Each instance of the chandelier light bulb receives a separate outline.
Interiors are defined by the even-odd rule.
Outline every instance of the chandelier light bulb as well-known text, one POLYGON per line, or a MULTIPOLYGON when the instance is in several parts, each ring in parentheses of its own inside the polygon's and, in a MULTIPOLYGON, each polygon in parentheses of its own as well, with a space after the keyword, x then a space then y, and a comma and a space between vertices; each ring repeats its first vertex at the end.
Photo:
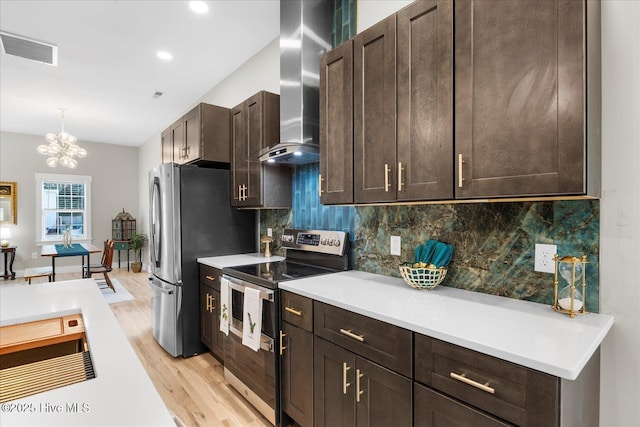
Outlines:
POLYGON ((46 163, 50 167, 57 167, 58 164, 72 169, 77 167, 78 163, 75 157, 82 158, 87 157, 87 150, 76 145, 77 139, 76 137, 64 131, 64 110, 61 108, 62 116, 61 130, 60 134, 50 133, 44 136, 49 145, 39 145, 37 148, 38 153, 48 156, 46 163))

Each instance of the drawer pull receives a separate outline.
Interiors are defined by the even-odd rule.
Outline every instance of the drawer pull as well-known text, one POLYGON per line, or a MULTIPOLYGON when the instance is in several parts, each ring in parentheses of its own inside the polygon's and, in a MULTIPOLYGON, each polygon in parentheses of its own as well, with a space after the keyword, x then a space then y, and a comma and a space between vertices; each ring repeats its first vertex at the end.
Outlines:
POLYGON ((300 317, 302 317, 303 314, 302 311, 298 310, 295 309, 287 306, 286 308, 285 306, 285 311, 286 311, 300 317))
POLYGON ((205 277, 207 277, 205 278, 211 281, 215 281, 215 278, 214 277, 210 275, 206 275, 205 277))
POLYGON ((351 384, 347 382, 347 372, 350 368, 351 369, 347 364, 346 362, 343 362, 343 394, 346 395, 347 393, 347 389, 351 384))
POLYGON ((365 392, 360 389, 360 380, 363 376, 363 375, 359 369, 356 369, 356 402, 360 402, 360 396, 365 392))
POLYGON ((495 389, 488 386, 488 382, 484 384, 479 383, 466 377, 466 374, 457 374, 451 371, 450 377, 454 379, 462 382, 484 391, 491 394, 495 394, 495 389))
POLYGON ((283 338, 287 335, 283 333, 281 329, 280 331, 280 348, 279 352, 280 356, 282 356, 284 351, 286 348, 287 347, 283 346, 283 338))
POLYGON ((363 335, 357 335, 352 332, 350 331, 352 330, 346 330, 341 328, 340 331, 340 333, 347 336, 360 342, 364 342, 365 340, 363 335))

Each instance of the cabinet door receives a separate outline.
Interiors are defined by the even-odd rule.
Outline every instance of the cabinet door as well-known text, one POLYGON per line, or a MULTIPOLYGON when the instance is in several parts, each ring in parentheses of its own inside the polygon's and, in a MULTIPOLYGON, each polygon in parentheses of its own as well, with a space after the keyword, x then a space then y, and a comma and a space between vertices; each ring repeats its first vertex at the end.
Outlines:
POLYGON ((231 181, 232 185, 231 193, 232 195, 232 206, 243 206, 243 200, 244 188, 248 183, 248 153, 246 137, 246 130, 245 119, 246 113, 244 107, 244 103, 232 109, 232 127, 231 136, 232 152, 231 167, 232 177, 231 181))
POLYGON ((396 199, 396 63, 395 55, 396 49, 396 16, 394 15, 358 34, 354 39, 354 202, 375 202, 392 201, 396 199))
POLYGON ((488 415, 469 406, 463 404, 444 395, 416 383, 414 387, 414 399, 415 406, 414 423, 414 427, 455 426, 496 427, 506 427, 510 425, 488 415))
POLYGON ((357 427, 385 427, 389 426, 400 427, 412 427, 412 381, 409 379, 360 357, 356 357, 355 385, 357 416, 357 427))
POLYGON ((265 113, 263 99, 260 92, 246 101, 246 132, 247 168, 248 172, 247 177, 248 178, 246 199, 242 203, 247 206, 259 206, 262 194, 261 176, 262 164, 258 159, 259 153, 265 142, 264 127, 265 113))
POLYGON ((202 127, 201 114, 202 104, 201 103, 183 116, 182 120, 184 124, 185 133, 184 137, 185 155, 184 163, 190 162, 201 157, 202 127))
POLYGON ((200 284, 200 308, 201 330, 201 342, 206 345, 209 349, 213 349, 214 345, 213 340, 214 342, 215 329, 214 331, 215 323, 213 318, 215 317, 212 309, 211 300, 213 292, 212 288, 206 285, 200 284))
POLYGON ((397 200, 409 200, 449 199, 453 197, 453 105, 452 66, 452 9, 450 0, 426 0, 414 3, 397 13, 397 83, 398 87, 397 112, 397 200))
POLYGON ((284 411, 302 427, 311 426, 313 422, 313 334, 284 322, 282 323, 283 341, 281 355, 281 381, 282 407, 284 411))
POLYGON ((332 204, 353 203, 353 41, 349 40, 323 56, 320 62, 320 175, 320 198, 322 204, 332 204))
POLYGON ((168 163, 173 161, 173 146, 171 129, 170 127, 166 129, 161 133, 161 163, 168 163))
POLYGON ((314 426, 319 427, 330 427, 355 426, 356 421, 355 406, 355 395, 354 391, 355 385, 355 356, 349 351, 316 337, 314 344, 314 426))
POLYGON ((171 137, 173 145, 173 161, 180 164, 185 163, 184 125, 183 120, 177 120, 171 127, 171 137))
POLYGON ((545 1, 527 0, 477 0, 454 2, 455 86, 456 198, 536 195, 579 194, 584 192, 585 154, 584 112, 585 108, 583 39, 585 2, 570 0, 545 1))

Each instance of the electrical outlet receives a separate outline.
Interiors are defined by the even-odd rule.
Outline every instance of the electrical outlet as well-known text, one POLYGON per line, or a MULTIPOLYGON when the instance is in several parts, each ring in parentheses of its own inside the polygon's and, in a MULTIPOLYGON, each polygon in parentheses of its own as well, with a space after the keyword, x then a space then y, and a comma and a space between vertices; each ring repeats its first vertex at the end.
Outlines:
POLYGON ((535 264, 534 271, 549 273, 555 273, 555 265, 554 256, 557 252, 557 245, 553 244, 535 244, 535 264))
POLYGON ((37 259, 38 257, 38 253, 36 252, 32 252, 32 259, 37 259))
POLYGON ((390 254, 400 256, 401 254, 401 237, 399 236, 391 236, 390 239, 390 254))

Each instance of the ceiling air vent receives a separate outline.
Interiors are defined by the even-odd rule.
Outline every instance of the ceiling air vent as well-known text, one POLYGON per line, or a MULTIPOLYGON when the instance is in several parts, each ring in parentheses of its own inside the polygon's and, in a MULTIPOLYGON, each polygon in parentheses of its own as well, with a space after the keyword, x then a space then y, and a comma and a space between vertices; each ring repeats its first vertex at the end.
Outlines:
POLYGON ((57 46, 32 40, 21 36, 0 31, 0 38, 2 42, 3 49, 5 54, 16 56, 54 66, 57 66, 57 46))

